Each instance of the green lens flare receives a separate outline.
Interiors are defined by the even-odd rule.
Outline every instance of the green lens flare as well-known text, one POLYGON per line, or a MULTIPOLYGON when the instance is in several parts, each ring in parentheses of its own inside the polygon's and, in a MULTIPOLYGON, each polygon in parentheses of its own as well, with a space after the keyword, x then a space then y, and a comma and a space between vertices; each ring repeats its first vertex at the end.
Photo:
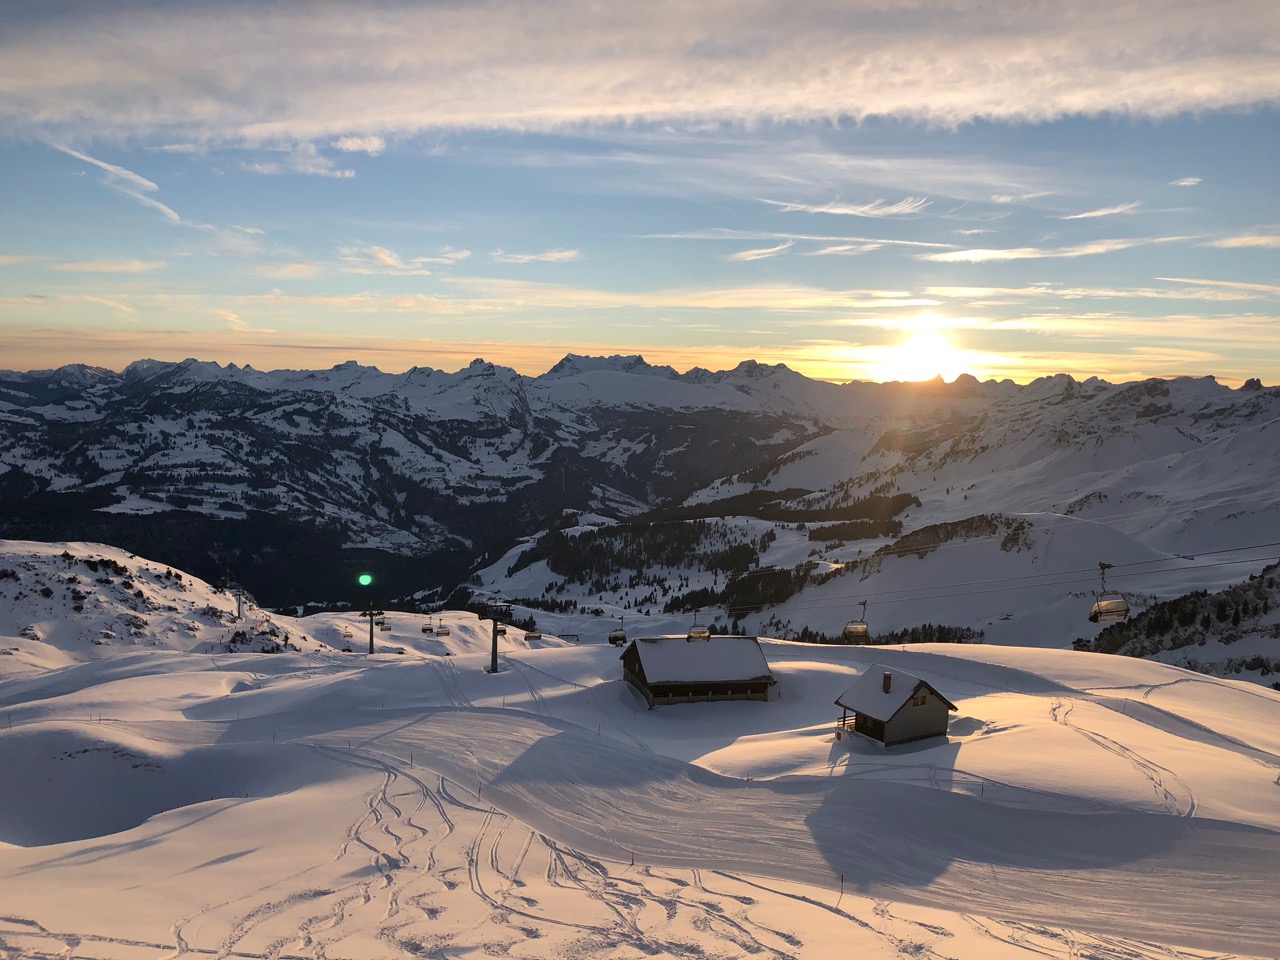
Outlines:
POLYGON ((369 586, 373 581, 373 576, 368 573, 363 573, 358 576, 358 583, 362 586, 369 586))

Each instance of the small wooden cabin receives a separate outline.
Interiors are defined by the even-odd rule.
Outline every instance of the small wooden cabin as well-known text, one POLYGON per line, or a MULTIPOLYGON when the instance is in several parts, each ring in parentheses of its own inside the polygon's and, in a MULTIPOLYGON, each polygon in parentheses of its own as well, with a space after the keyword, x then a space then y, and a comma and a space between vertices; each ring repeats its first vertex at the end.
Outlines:
POLYGON ((837 740, 858 733, 889 746, 937 736, 946 736, 949 712, 958 708, 927 682, 903 671, 872 665, 835 702, 843 711, 836 730, 837 740))
POLYGON ((702 639, 679 636, 675 637, 641 638, 631 641, 622 653, 623 677, 644 697, 650 708, 662 704, 731 700, 769 700, 770 689, 776 682, 756 638, 744 636, 710 636, 702 639))

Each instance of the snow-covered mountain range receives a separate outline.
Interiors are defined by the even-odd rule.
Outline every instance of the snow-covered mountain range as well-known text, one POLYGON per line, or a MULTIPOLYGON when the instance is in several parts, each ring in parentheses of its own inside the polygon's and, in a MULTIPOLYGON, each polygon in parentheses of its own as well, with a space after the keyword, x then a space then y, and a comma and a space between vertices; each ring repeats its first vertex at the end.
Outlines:
POLYGON ((1280 390, 1252 381, 1233 391, 1208 378, 1114 384, 1059 375, 1023 385, 962 377, 953 383, 836 385, 749 361, 729 371, 676 371, 632 357, 568 357, 537 378, 480 361, 454 374, 420 367, 395 375, 349 363, 324 371, 263 371, 214 363, 138 361, 121 373, 83 366, 0 376, 0 536, 111 542, 213 580, 229 571, 269 605, 361 599, 353 574, 373 567, 384 596, 447 590, 462 581, 485 596, 528 599, 549 618, 556 603, 590 604, 603 618, 695 615, 779 635, 836 632, 863 598, 879 631, 937 622, 985 630, 987 640, 1060 646, 1096 631, 1078 613, 1098 585, 1097 562, 1114 563, 1107 586, 1123 589, 1137 608, 1198 589, 1219 589, 1261 569, 1280 543, 1280 390), (701 520, 698 536, 669 542, 669 527, 701 520), (599 564, 589 572, 581 560, 589 540, 599 564))

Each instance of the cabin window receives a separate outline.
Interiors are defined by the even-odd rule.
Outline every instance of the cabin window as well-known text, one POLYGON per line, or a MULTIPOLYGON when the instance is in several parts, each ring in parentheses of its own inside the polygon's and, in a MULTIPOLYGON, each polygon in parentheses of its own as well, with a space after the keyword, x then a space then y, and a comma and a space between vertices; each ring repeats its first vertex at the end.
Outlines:
POLYGON ((913 696, 912 701, 913 706, 922 706, 926 704, 927 700, 927 695, 923 694, 913 696))

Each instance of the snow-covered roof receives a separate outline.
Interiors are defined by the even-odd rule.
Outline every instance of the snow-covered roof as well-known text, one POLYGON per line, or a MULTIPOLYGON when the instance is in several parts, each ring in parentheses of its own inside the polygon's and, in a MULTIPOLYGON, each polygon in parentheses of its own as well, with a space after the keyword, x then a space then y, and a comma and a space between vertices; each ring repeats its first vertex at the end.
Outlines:
POLYGON ((929 683, 911 674, 873 664, 867 667, 863 674, 835 700, 837 706, 886 722, 903 706, 921 684, 925 686, 952 710, 957 708, 929 683), (890 690, 884 691, 884 675, 890 676, 890 690))
POLYGON ((684 637, 640 638, 633 642, 649 683, 717 681, 740 681, 772 677, 768 663, 755 637, 731 636, 712 636, 704 640, 691 641, 684 637))

